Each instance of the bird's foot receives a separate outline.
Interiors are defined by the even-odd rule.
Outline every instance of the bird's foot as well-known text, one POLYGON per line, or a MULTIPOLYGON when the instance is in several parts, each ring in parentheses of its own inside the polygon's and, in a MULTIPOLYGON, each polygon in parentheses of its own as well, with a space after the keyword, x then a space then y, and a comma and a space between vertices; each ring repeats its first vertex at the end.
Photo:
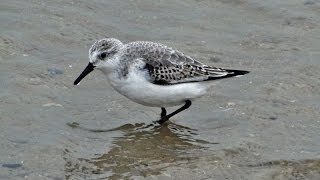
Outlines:
POLYGON ((168 116, 164 116, 162 117, 161 118, 161 119, 157 121, 157 123, 162 124, 169 120, 167 117, 168 116))
POLYGON ((157 123, 162 124, 168 120, 169 118, 167 116, 167 112, 165 108, 163 106, 161 109, 161 116, 160 120, 156 121, 157 123))

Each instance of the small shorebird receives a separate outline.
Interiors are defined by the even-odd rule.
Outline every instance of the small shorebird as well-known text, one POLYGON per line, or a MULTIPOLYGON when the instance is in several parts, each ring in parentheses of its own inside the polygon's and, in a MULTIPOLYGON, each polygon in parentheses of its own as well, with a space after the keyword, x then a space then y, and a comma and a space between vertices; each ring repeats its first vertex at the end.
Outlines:
POLYGON ((89 50, 89 63, 79 77, 74 81, 74 85, 79 84, 82 79, 89 73, 95 69, 99 69, 105 74, 113 88, 121 94, 135 102, 146 106, 161 107, 161 118, 157 122, 161 124, 165 122, 178 113, 190 107, 192 100, 205 94, 208 87, 204 82, 242 75, 249 73, 249 71, 224 69, 206 65, 176 50, 159 43, 139 41, 125 44, 114 38, 107 38, 96 41, 89 50), (168 115, 165 108, 184 104, 184 105, 168 115))

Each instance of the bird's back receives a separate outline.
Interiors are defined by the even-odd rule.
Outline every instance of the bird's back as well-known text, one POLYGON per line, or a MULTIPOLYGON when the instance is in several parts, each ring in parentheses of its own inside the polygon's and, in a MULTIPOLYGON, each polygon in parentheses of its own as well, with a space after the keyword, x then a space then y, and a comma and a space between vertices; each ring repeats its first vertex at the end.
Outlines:
POLYGON ((248 73, 248 71, 234 70, 230 70, 218 68, 211 66, 206 65, 177 50, 159 43, 143 41, 127 43, 124 47, 122 60, 129 62, 138 59, 142 59, 146 64, 145 68, 149 71, 151 81, 156 84, 173 84, 189 82, 195 82, 220 79, 231 77, 248 73))

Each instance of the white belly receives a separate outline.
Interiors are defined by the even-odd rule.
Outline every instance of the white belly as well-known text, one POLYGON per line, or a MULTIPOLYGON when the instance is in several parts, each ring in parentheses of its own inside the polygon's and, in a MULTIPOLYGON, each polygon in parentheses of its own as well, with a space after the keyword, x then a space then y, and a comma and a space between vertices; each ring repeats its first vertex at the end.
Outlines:
POLYGON ((109 74, 108 77, 109 80, 114 89, 131 100, 135 102, 146 106, 159 107, 168 107, 177 105, 184 104, 187 99, 191 100, 199 97, 205 94, 206 90, 206 85, 199 83, 186 83, 171 85, 159 85, 153 84, 146 80, 145 75, 141 72, 135 72, 131 71, 126 78, 121 79, 115 78, 115 74, 109 74))

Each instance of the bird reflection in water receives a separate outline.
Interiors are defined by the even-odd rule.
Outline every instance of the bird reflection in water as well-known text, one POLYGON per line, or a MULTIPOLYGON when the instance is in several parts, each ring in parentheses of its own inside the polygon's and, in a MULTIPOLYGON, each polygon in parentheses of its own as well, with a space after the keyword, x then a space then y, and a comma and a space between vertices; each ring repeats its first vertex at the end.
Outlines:
MULTIPOLYGON (((85 169, 87 176, 89 172, 92 175, 99 175, 99 177, 107 177, 111 179, 128 178, 135 176, 140 176, 145 177, 151 175, 158 175, 167 168, 173 166, 177 167, 183 164, 188 164, 197 158, 197 155, 206 150, 206 145, 211 143, 193 138, 197 135, 195 129, 193 129, 172 123, 168 123, 161 126, 150 124, 152 125, 138 124, 127 124, 117 128, 109 130, 88 130, 94 132, 121 131, 125 134, 121 137, 115 137, 113 142, 114 146, 106 153, 94 158, 85 160, 92 168, 87 167, 81 169, 85 169)), ((72 171, 79 172, 79 169, 74 171, 75 165, 66 166, 67 171, 72 174, 72 171)))

